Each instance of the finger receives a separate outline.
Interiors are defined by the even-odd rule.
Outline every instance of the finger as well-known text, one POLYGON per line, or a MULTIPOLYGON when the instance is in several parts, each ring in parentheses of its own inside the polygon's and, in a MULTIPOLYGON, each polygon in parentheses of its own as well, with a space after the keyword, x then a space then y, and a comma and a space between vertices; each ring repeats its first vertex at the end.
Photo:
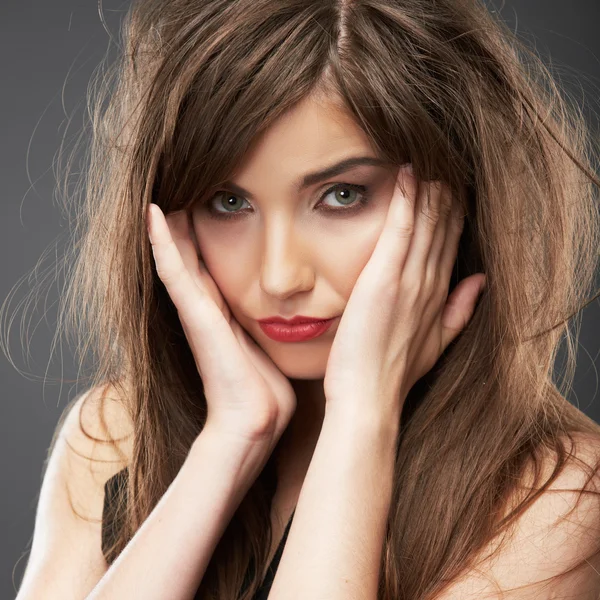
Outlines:
POLYGON ((383 228, 369 262, 369 270, 377 271, 374 275, 376 280, 385 283, 391 279, 397 280, 397 274, 402 270, 413 233, 417 190, 417 185, 410 164, 399 168, 394 191, 383 228), (380 277, 385 273, 389 274, 388 278, 380 277))
POLYGON ((440 270, 440 262, 449 228, 449 222, 453 209, 453 204, 457 202, 447 185, 443 185, 439 206, 440 206, 440 214, 438 223, 431 246, 429 253, 427 269, 427 276, 429 281, 439 276, 440 270))
MULTIPOLYGON (((159 207, 154 204, 149 204, 149 220, 148 231, 157 272, 175 306, 186 322, 196 328, 202 328, 196 317, 205 307, 199 309, 199 303, 210 305, 210 303, 205 302, 206 296, 201 289, 192 279, 184 263, 179 250, 172 236, 171 231, 164 215, 159 207)), ((177 218, 171 221, 174 226, 174 231, 179 231, 177 218)))
POLYGON ((217 304, 222 311, 223 309, 222 301, 218 293, 212 294, 214 284, 200 253, 195 234, 192 221, 189 214, 186 211, 182 210, 170 214, 165 217, 174 242, 178 249, 185 265, 192 279, 203 291, 208 293, 217 304))
POLYGON ((403 271, 403 275, 407 282, 426 283, 428 260, 434 237, 439 226, 440 216, 440 202, 442 186, 441 181, 426 182, 418 202, 415 214, 415 225, 413 237, 403 271))
POLYGON ((183 210, 171 213, 165 217, 173 240, 178 250, 187 269, 193 276, 204 267, 203 263, 200 259, 199 253, 194 242, 192 229, 189 221, 188 214, 183 210))
POLYGON ((485 278, 484 273, 478 273, 460 281, 449 296, 441 316, 442 336, 442 346, 443 350, 461 333, 470 321, 474 313, 478 298, 480 297, 485 278))
POLYGON ((439 261, 439 269, 440 281, 449 283, 456 261, 460 240, 464 227, 464 223, 465 215, 463 207, 460 202, 454 201, 452 205, 452 209, 448 218, 447 231, 439 261))
POLYGON ((209 272, 202 257, 194 224, 192 213, 191 210, 187 212, 188 223, 188 227, 190 235, 196 254, 198 261, 199 267, 202 274, 209 272))

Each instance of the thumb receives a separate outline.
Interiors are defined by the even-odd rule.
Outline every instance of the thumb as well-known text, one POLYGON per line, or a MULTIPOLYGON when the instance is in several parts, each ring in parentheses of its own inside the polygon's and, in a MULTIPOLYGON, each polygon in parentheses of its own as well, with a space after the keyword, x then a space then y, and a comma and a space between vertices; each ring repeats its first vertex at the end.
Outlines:
POLYGON ((466 278, 459 283, 448 297, 441 317, 442 333, 442 341, 444 350, 466 326, 471 319, 475 310, 475 306, 485 286, 486 280, 486 275, 482 273, 478 273, 466 278))

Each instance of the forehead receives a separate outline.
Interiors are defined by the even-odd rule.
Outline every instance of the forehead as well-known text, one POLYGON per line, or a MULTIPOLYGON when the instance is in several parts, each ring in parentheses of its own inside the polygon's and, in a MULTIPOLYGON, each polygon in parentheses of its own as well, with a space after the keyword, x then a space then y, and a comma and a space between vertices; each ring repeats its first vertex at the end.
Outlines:
POLYGON ((348 112, 336 103, 312 97, 308 97, 300 102, 281 117, 252 144, 233 176, 237 179, 263 175, 268 172, 271 176, 275 165, 279 173, 295 180, 300 173, 316 170, 323 166, 350 156, 377 155, 365 133, 352 118, 348 112))

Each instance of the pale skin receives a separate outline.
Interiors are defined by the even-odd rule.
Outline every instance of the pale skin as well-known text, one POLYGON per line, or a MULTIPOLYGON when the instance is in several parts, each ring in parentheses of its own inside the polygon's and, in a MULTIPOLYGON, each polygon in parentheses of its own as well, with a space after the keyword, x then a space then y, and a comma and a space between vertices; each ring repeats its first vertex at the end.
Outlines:
MULTIPOLYGON (((331 353, 333 338, 337 341, 336 362, 358 372, 366 358, 353 359, 343 348, 353 346, 375 358, 375 363, 390 363, 378 350, 389 342, 368 347, 377 327, 368 327, 364 338, 346 322, 345 343, 338 338, 339 321, 324 335, 309 342, 292 344, 270 340, 260 329, 256 319, 278 314, 299 314, 329 318, 344 313, 360 275, 371 300, 361 296, 367 311, 353 320, 382 309, 383 291, 391 289, 392 279, 384 280, 377 264, 377 253, 393 266, 400 255, 400 246, 411 241, 407 235, 399 246, 394 236, 399 227, 414 220, 415 209, 396 189, 399 178, 416 197, 411 175, 386 165, 367 165, 338 174, 298 193, 294 184, 305 175, 354 156, 378 158, 361 129, 342 110, 309 99, 297 106, 259 139, 226 185, 206 201, 192 208, 192 218, 198 251, 235 318, 293 383, 297 401, 296 410, 281 440, 278 460, 279 486, 273 504, 273 539, 268 562, 275 552, 292 511, 297 511, 271 593, 276 598, 294 588, 300 597, 346 592, 355 585, 368 598, 376 592, 382 541, 390 499, 394 452, 401 403, 393 404, 392 396, 405 397, 404 372, 408 361, 405 348, 396 348, 401 359, 394 373, 374 372, 350 384, 343 375, 332 376, 331 353), (316 202, 333 184, 369 186, 370 202, 362 211, 344 214, 332 193, 325 198, 338 206, 337 216, 318 211, 316 202), (222 220, 217 217, 231 206, 224 201, 233 200, 235 219, 222 220), (315 576, 309 579, 298 576, 299 563, 315 576), (325 386, 326 370, 330 380, 337 380, 339 386, 325 386), (352 480, 335 477, 337 473, 353 473, 352 480), (364 385, 376 379, 380 386, 364 385), (361 544, 360 555, 351 550, 361 544), (370 273, 363 273, 370 260, 370 273), (339 535, 340 529, 353 532, 339 535)), ((442 210, 447 227, 437 228, 433 255, 444 263, 446 287, 462 226, 458 219, 445 219, 449 214, 442 210)), ((431 245, 434 229, 418 220, 415 238, 419 243, 406 269, 422 271, 423 243, 431 245)), ((398 313, 391 318, 412 332, 405 315, 398 313)), ((441 194, 434 192, 434 203, 439 210, 441 194)), ((389 323, 379 322, 379 329, 389 330, 389 323)), ((416 285, 405 294, 408 306, 409 298, 416 285)))
MULTIPOLYGON (((424 336, 416 325, 441 322, 419 311, 420 302, 409 302, 411 286, 405 289, 395 314, 384 303, 398 299, 392 294, 384 298, 378 286, 396 281, 383 270, 368 268, 373 264, 397 265, 407 250, 395 234, 411 216, 394 189, 399 170, 366 165, 338 175, 297 195, 290 186, 297 178, 351 156, 375 156, 365 136, 343 112, 309 101, 301 103, 258 140, 232 179, 254 195, 234 210, 253 210, 247 216, 218 224, 192 207, 192 218, 199 252, 234 316, 293 385, 296 410, 279 440, 278 485, 272 514, 273 538, 269 563, 294 509, 295 516, 268 600, 311 598, 375 600, 384 529, 390 508, 393 456, 400 411, 408 390, 432 365, 439 349, 448 343, 447 329, 431 326, 424 336), (341 313, 350 320, 338 319, 326 335, 304 344, 285 345, 265 337, 254 319, 280 314, 299 314, 329 317, 341 313), (369 185, 371 203, 347 218, 318 212, 317 203, 343 206, 334 192, 321 200, 322 193, 336 183, 369 185), (390 351, 370 363, 362 358, 378 349, 368 344, 382 335, 377 320, 368 322, 367 335, 354 325, 386 312, 383 330, 394 335, 381 346, 390 351), (393 366, 372 376, 364 367, 393 366), (410 304, 417 317, 409 321, 402 310, 410 304), (376 314, 364 309, 357 300, 378 308, 376 314), (402 346, 405 330, 410 331, 410 345, 402 346)), ((39 499, 31 555, 18 599, 53 598, 119 599, 138 595, 149 600, 192 598, 216 545, 265 460, 263 448, 231 442, 218 427, 204 427, 172 484, 109 570, 101 551, 100 532, 105 480, 125 466, 109 446, 96 447, 79 431, 81 400, 69 414, 48 465, 39 499), (67 498, 93 521, 75 518, 67 498), (91 473, 86 455, 97 460, 91 473)), ((555 525, 577 501, 577 493, 554 491, 583 486, 585 474, 573 463, 520 519, 513 542, 494 559, 466 572, 450 588, 426 600, 498 599, 537 600, 565 597, 592 600, 600 593, 599 561, 547 588, 534 587, 501 597, 492 581, 502 590, 556 575, 591 552, 600 536, 600 511, 595 498, 587 495, 566 523, 555 525)), ((430 245, 449 275, 459 234, 440 218, 436 231, 415 231, 419 244, 430 245)), ((108 404, 109 438, 130 439, 130 424, 121 407, 127 398, 108 404)), ((179 261, 166 227, 155 227, 153 249, 164 267, 179 261)), ((89 435, 102 438, 107 435, 98 418, 98 390, 91 390, 83 420, 89 435)), ((576 435, 578 457, 590 464, 600 455, 597 438, 576 435)), ((460 287, 457 306, 472 308, 473 291, 468 284, 460 287)), ((446 326, 470 316, 447 314, 446 326)), ((554 466, 551 458, 545 465, 545 477, 554 466)), ((412 267, 423 268, 416 252, 412 267)), ((132 448, 123 445, 122 452, 130 459, 132 448)), ((434 202, 443 206, 442 196, 434 194, 434 202)), ((213 409, 221 398, 210 398, 213 409)), ((191 296, 191 286, 181 296, 191 296)))
MULTIPOLYGON (((371 255, 384 225, 398 170, 390 166, 360 166, 307 188, 301 195, 291 189, 296 178, 351 157, 377 157, 364 133, 346 114, 313 101, 302 103, 272 127, 253 147, 232 180, 257 198, 255 203, 239 195, 233 210, 240 212, 253 208, 254 213, 226 221, 211 218, 204 207, 192 207, 192 218, 197 243, 205 264, 236 319, 291 381, 297 400, 296 410, 279 443, 278 488, 274 503, 274 544, 271 551, 273 555, 297 501, 323 422, 326 402, 323 383, 327 359, 338 321, 322 336, 308 342, 291 344, 274 341, 262 332, 256 319, 279 314, 297 314, 329 317, 341 314, 358 276, 371 255), (336 183, 368 185, 372 201, 362 211, 351 216, 321 212, 315 207, 323 193, 336 183)), ((344 206, 333 191, 322 201, 335 209, 344 210, 344 206)), ((216 210, 226 211, 225 196, 212 200, 216 210)), ((358 194, 354 193, 354 204, 358 203, 358 194)))
MULTIPOLYGON (((213 200, 216 210, 226 211, 225 197, 235 196, 233 211, 251 211, 230 221, 216 221, 199 208, 192 211, 193 226, 203 260, 237 320, 292 382, 297 400, 296 410, 280 441, 279 484, 273 507, 273 542, 269 557, 270 562, 293 510, 295 516, 269 598, 375 599, 384 531, 390 503, 394 445, 401 407, 409 388, 435 363, 436 355, 421 359, 428 368, 417 367, 414 353, 411 374, 407 357, 398 386, 384 387, 399 393, 385 394, 375 418, 361 419, 361 410, 368 408, 369 396, 349 393, 327 394, 324 378, 339 319, 324 336, 303 344, 287 344, 271 340, 262 333, 255 319, 278 314, 297 314, 328 317, 343 313, 357 280, 375 250, 386 224, 398 170, 372 166, 356 168, 297 194, 292 184, 303 175, 350 156, 375 156, 366 136, 343 111, 308 100, 295 108, 258 140, 230 181, 239 186, 213 200), (348 218, 320 214, 315 207, 323 191, 338 183, 370 185, 371 204, 348 218), (252 199, 238 192, 239 187, 251 193, 252 199), (398 395, 400 402, 395 404, 390 397, 398 395)), ((593 534, 585 540, 568 532, 572 545, 564 544, 565 528, 551 531, 551 525, 570 508, 575 496, 541 498, 522 521, 523 536, 486 571, 469 573, 435 600, 463 599, 469 594, 497 598, 492 576, 504 589, 530 583, 557 573, 589 550, 593 534), (526 558, 528 567, 514 570, 526 558), (544 553, 536 535, 543 536, 544 553)), ((572 575, 542 593, 536 586, 516 592, 513 598, 541 598, 565 589, 583 599, 599 590, 597 571, 593 568, 575 582, 572 575)), ((422 248, 433 247, 444 269, 446 289, 461 230, 449 225, 435 237, 420 230, 422 248)), ((476 293, 465 281, 454 299, 464 310, 458 321, 470 319, 476 293)), ((581 518, 579 533, 598 529, 598 511, 589 504, 578 512, 581 518)), ((551 489, 581 485, 581 473, 571 468, 551 489)), ((594 457, 598 442, 584 439, 581 450, 594 457)), ((384 249, 397 257, 409 255, 408 248, 392 247, 393 241, 384 249)), ((410 263, 414 273, 425 264, 414 251, 410 263)), ((339 207, 333 193, 328 201, 339 207)), ((421 337, 421 350, 430 346, 421 337)))

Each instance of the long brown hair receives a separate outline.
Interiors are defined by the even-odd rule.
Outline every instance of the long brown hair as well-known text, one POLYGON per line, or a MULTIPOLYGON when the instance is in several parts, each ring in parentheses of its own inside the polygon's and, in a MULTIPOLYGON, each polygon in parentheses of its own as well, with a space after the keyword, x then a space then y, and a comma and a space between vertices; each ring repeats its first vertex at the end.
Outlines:
MULTIPOLYGON (((74 218, 73 271, 63 298, 62 322, 76 332, 82 350, 96 353, 92 385, 110 384, 125 397, 134 428, 125 517, 110 556, 116 557, 159 500, 181 466, 207 415, 203 386, 173 306, 155 272, 144 220, 145 208, 153 201, 166 213, 188 208, 234 170, 255 138, 308 94, 339 102, 367 133, 378 153, 394 165, 411 161, 417 179, 443 179, 456 194, 464 190, 465 224, 451 287, 471 273, 485 272, 488 284, 470 323, 425 377, 411 390, 402 415, 392 502, 381 567, 380 599, 421 600, 439 591, 470 566, 489 542, 510 531, 516 520, 575 457, 577 432, 600 440, 600 426, 565 399, 574 379, 577 339, 567 321, 579 314, 593 288, 600 240, 595 164, 598 154, 580 109, 557 84, 547 66, 478 0, 134 0, 124 22, 120 58, 97 76, 91 100, 92 142, 82 201, 74 218), (567 348, 565 375, 559 386, 551 377, 561 341, 567 348), (536 474, 529 494, 510 504, 529 467, 536 474), (550 456, 555 467, 550 478, 541 482, 541 467, 550 456)), ((226 599, 251 598, 259 585, 271 539, 269 462, 239 507, 217 547, 196 597, 226 599), (244 586, 244 576, 251 565, 255 576, 244 586)), ((582 464, 591 479, 599 464, 582 464)))

